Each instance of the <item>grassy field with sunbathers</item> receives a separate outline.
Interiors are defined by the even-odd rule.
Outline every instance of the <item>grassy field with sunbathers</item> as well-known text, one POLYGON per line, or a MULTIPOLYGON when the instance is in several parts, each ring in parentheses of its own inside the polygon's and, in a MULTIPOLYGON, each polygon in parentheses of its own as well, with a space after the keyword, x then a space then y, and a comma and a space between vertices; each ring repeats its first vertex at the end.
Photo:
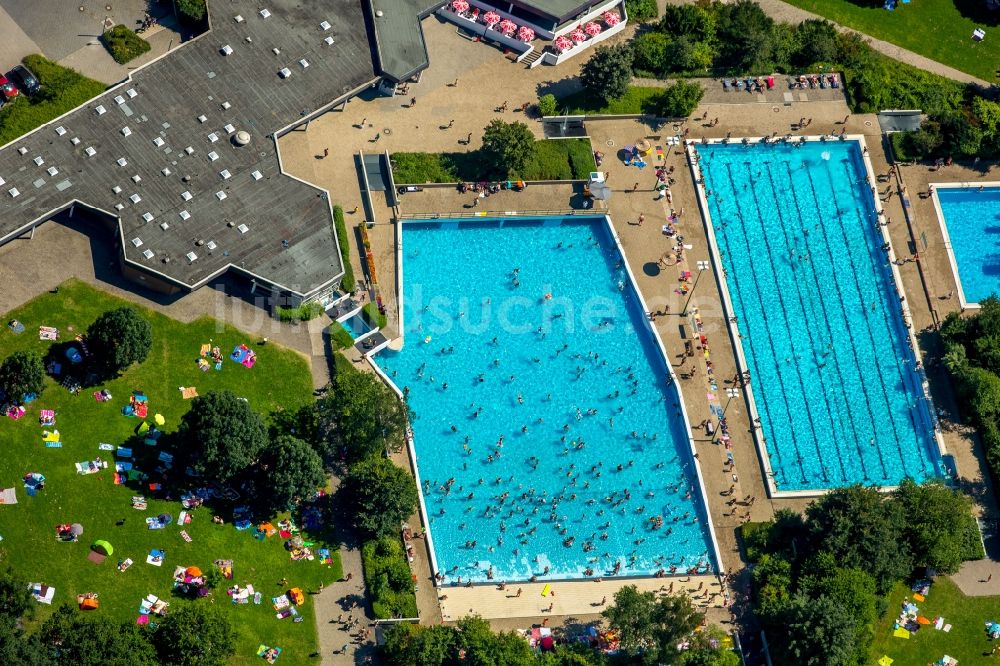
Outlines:
MULTIPOLYGON (((143 420, 121 414, 134 390, 148 397, 148 424, 157 413, 164 417, 163 432, 173 431, 192 402, 183 399, 179 387, 194 387, 202 394, 213 389, 228 389, 246 398, 255 410, 266 416, 278 409, 295 409, 311 400, 311 373, 303 356, 271 343, 261 347, 247 334, 208 318, 185 324, 137 307, 152 325, 153 343, 148 359, 113 381, 73 394, 50 377, 42 394, 17 421, 0 414, 0 488, 15 488, 17 504, 0 506, 0 560, 25 578, 56 588, 52 607, 65 603, 76 606, 78 594, 97 592, 100 609, 89 611, 123 619, 138 619, 141 601, 150 593, 172 604, 206 603, 224 607, 238 635, 236 664, 263 663, 256 653, 259 644, 283 648, 278 664, 309 664, 318 639, 310 592, 342 577, 339 557, 334 548, 330 566, 315 560, 292 561, 279 534, 258 541, 251 530, 236 531, 229 504, 203 506, 192 510, 191 524, 177 525, 182 506, 176 490, 168 502, 165 489, 151 492, 148 483, 160 480, 155 472, 161 447, 133 441, 131 459, 117 458, 150 475, 147 480, 115 485, 116 451, 100 450, 101 442, 116 446, 128 442, 143 420), (175 566, 195 566, 208 573, 216 560, 233 560, 234 580, 223 581, 208 598, 192 601, 174 595, 172 585, 175 566), (296 585, 308 593, 298 610, 305 620, 277 619, 270 599, 296 585), (252 586, 263 594, 262 604, 233 605, 225 589, 233 583, 252 586), (197 362, 202 344, 218 345, 223 355, 221 370, 200 371, 197 362), (46 448, 39 416, 42 409, 54 412, 61 448, 46 448), (243 342, 256 351, 257 359, 252 369, 228 359, 229 351, 243 342), (56 537, 56 525, 80 523, 85 531, 77 542, 60 542, 56 537), (88 560, 94 540, 107 540, 115 551, 100 565, 88 560), (45 485, 33 498, 27 494, 22 478, 31 471, 45 475, 45 485), (79 475, 73 464, 100 458, 111 465, 95 474, 79 475), (162 529, 148 530, 145 519, 169 513, 174 521, 162 529), (161 566, 146 564, 147 556, 153 548, 165 551, 161 566), (132 498, 142 494, 149 501, 145 511, 132 508, 132 498), (92 393, 105 388, 113 398, 100 403, 92 393), (116 566, 126 558, 135 562, 124 573, 116 566), (225 525, 212 524, 216 511, 225 518, 225 525)), ((71 341, 104 311, 126 304, 118 299, 74 280, 4 316, 0 334, 0 359, 19 349, 45 354, 52 342, 39 340, 39 325, 58 328, 60 342, 71 341), (25 331, 15 335, 6 324, 14 318, 23 324, 25 331)), ((314 551, 326 545, 324 534, 303 532, 304 539, 316 542, 314 551)), ((51 612, 50 607, 38 604, 37 622, 51 612)), ((180 469, 167 474, 182 477, 180 469)))
POLYGON ((945 654, 955 658, 960 666, 995 663, 998 658, 986 656, 999 641, 990 641, 985 630, 985 621, 1000 621, 1000 597, 967 597, 948 577, 936 577, 924 601, 914 600, 913 593, 908 585, 898 584, 888 596, 888 611, 876 627, 876 635, 870 661, 874 665, 885 654, 893 660, 893 666, 921 666, 937 663, 945 654), (904 597, 916 604, 919 616, 928 618, 933 624, 922 626, 907 639, 893 636, 895 622, 901 611, 904 597), (936 630, 933 623, 939 617, 952 626, 950 631, 936 630))

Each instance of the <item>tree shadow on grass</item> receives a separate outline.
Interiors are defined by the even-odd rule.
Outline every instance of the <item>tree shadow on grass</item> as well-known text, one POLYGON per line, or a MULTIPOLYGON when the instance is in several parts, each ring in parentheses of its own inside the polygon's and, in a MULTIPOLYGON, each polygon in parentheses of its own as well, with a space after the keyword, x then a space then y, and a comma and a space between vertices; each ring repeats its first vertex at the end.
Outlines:
POLYGON ((954 0, 954 4, 959 13, 964 17, 972 20, 981 25, 995 27, 1000 25, 1000 6, 996 9, 989 9, 985 0, 954 0))

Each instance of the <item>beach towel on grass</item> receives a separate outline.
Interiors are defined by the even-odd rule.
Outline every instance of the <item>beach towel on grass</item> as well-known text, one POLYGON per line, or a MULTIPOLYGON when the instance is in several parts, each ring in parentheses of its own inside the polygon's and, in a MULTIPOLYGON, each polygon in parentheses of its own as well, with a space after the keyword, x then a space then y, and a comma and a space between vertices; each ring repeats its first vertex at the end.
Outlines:
POLYGON ((48 441, 50 442, 45 442, 45 447, 48 448, 62 448, 62 442, 58 441, 48 441))
POLYGON ((17 504, 17 501, 15 488, 9 488, 0 490, 0 504, 17 504))
POLYGON ((107 467, 107 461, 86 461, 82 462, 74 463, 78 474, 85 475, 94 474, 102 470, 107 467))

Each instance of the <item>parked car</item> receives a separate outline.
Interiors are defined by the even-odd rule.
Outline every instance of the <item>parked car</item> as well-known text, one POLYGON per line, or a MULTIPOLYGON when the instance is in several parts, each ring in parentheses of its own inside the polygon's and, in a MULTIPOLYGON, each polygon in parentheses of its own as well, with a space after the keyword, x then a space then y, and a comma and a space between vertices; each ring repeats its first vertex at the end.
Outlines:
POLYGON ((4 76, 0 74, 0 90, 5 100, 10 100, 18 96, 19 92, 16 86, 8 79, 4 76))
POLYGON ((23 65, 17 65, 7 75, 10 80, 23 92, 30 97, 35 95, 39 92, 41 85, 38 79, 28 68, 23 65))

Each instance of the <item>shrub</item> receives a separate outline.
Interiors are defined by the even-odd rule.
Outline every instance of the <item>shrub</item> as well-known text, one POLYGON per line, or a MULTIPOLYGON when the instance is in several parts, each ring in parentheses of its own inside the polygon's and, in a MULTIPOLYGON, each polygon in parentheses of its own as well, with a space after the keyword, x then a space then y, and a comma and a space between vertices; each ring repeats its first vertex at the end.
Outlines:
POLYGON ((389 619, 395 617, 416 617, 417 613, 414 584, 406 555, 400 538, 396 536, 387 536, 374 540, 365 542, 362 547, 362 557, 365 576, 372 599, 373 611, 377 619, 389 619))
POLYGON ((105 86, 100 82, 84 77, 74 70, 60 66, 40 55, 28 55, 21 61, 37 76, 42 87, 38 95, 31 99, 24 96, 20 96, 0 109, 0 146, 21 136, 95 97, 104 91, 105 86))
POLYGON ((319 302, 309 302, 296 307, 286 307, 280 306, 276 307, 276 313, 279 320, 285 322, 291 322, 308 321, 314 319, 324 313, 324 308, 319 302))
POLYGON ((149 43, 124 25, 119 24, 104 33, 101 38, 107 48, 116 62, 120 64, 125 64, 149 51, 151 47, 149 43))
POLYGON ((384 328, 387 324, 387 317, 379 309, 376 303, 368 302, 363 306, 362 310, 364 315, 370 323, 380 328, 384 328))
POLYGON ((768 548, 770 532, 773 522, 767 522, 755 523, 751 522, 744 524, 739 528, 746 554, 747 561, 754 563, 758 562, 764 554, 768 552, 768 548))
POLYGON ((454 168, 455 165, 444 160, 442 154, 432 153, 407 153, 399 152, 391 155, 394 180, 400 184, 451 183, 457 182, 462 179, 459 174, 454 168))
POLYGON ((626 0, 625 5, 629 19, 635 22, 642 22, 657 18, 658 14, 658 8, 656 0, 626 0))
POLYGON ((678 118, 690 116, 702 99, 704 92, 700 84, 681 80, 669 86, 664 90, 658 102, 659 111, 662 116, 670 118, 678 118))
POLYGON ((689 71, 702 73, 711 67, 715 53, 708 42, 698 41, 689 36, 680 36, 672 41, 666 48, 665 61, 671 71, 689 71))
POLYGON ((557 114, 557 102, 555 96, 551 93, 540 96, 538 104, 539 113, 543 116, 551 116, 557 114))
POLYGON ((193 21, 200 22, 206 17, 206 4, 205 0, 177 0, 176 5, 179 12, 182 16, 193 21))
POLYGON ((339 204, 333 207, 333 215, 335 228, 343 266, 344 274, 341 280, 341 290, 347 293, 353 292, 355 288, 356 283, 352 265, 350 259, 350 242, 348 236, 343 209, 339 204))
POLYGON ((649 31, 638 36, 633 42, 634 68, 637 72, 641 70, 659 76, 668 71, 667 50, 671 43, 670 37, 666 34, 656 31, 649 31))
POLYGON ((349 348, 354 345, 354 339, 340 322, 334 322, 328 329, 332 350, 337 351, 349 348))

